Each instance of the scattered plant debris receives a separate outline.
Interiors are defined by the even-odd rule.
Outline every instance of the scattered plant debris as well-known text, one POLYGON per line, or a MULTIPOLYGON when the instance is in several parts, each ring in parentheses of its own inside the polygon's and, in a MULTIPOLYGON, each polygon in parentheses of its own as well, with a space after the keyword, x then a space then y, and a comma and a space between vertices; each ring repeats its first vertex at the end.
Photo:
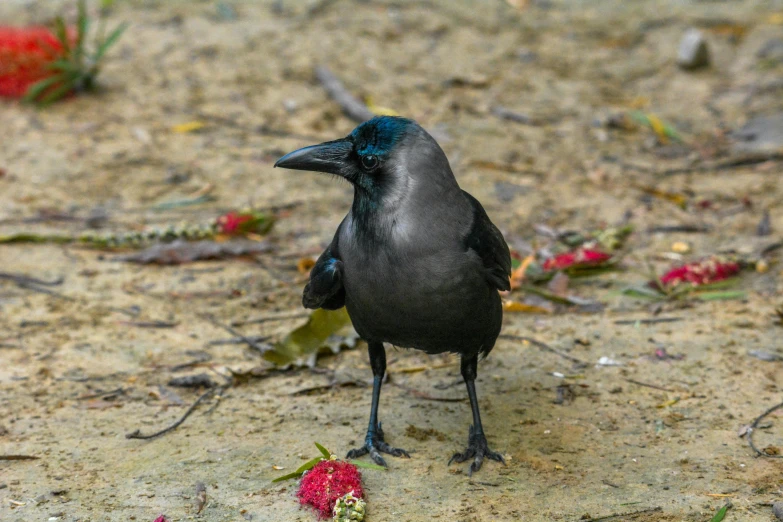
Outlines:
POLYGON ((142 264, 176 265, 190 263, 197 261, 226 259, 232 257, 247 256, 269 252, 272 248, 270 243, 245 240, 237 240, 226 242, 219 242, 206 240, 193 242, 178 240, 171 243, 157 244, 139 252, 117 256, 112 260, 142 264))
POLYGON ((242 238, 258 240, 263 235, 269 232, 275 221, 274 217, 261 211, 246 210, 239 212, 230 212, 220 216, 211 222, 203 224, 192 224, 184 223, 174 226, 150 228, 144 231, 120 233, 98 233, 90 231, 74 236, 70 235, 40 234, 24 232, 0 236, 0 244, 23 243, 77 243, 98 248, 137 248, 156 242, 193 241, 211 239, 242 238))

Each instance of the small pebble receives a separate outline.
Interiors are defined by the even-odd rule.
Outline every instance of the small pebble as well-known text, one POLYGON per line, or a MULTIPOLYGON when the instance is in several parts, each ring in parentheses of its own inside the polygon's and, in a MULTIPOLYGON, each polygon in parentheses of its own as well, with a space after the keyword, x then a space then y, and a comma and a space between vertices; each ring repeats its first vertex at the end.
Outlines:
POLYGON ((783 521, 783 502, 774 502, 772 508, 773 513, 779 521, 783 521))
POLYGON ((710 56, 708 47, 703 35, 699 30, 692 28, 686 31, 681 40, 677 57, 677 62, 680 67, 686 70, 693 70, 710 65, 710 56))
POLYGON ((764 210, 762 217, 757 227, 756 235, 761 237, 768 236, 772 234, 771 221, 769 210, 764 210))
POLYGON ((776 63, 783 62, 783 39, 773 39, 766 42, 757 53, 757 57, 763 60, 767 60, 776 63))
POLYGON ((773 353, 760 350, 748 350, 748 355, 763 361, 772 362, 783 361, 783 356, 773 353))

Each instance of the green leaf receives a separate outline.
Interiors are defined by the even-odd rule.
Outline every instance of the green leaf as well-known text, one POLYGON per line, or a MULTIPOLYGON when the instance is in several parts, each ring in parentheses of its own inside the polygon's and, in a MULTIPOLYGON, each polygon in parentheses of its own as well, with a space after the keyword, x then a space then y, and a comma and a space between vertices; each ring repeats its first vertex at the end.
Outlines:
MULTIPOLYGON (((329 352, 331 346, 341 343, 343 339, 350 341, 356 339, 356 334, 352 327, 350 318, 346 310, 343 308, 335 311, 320 309, 313 311, 307 323, 290 332, 285 338, 274 345, 273 349, 266 352, 262 357, 278 366, 283 367, 292 364, 302 366, 314 364, 317 355, 322 351, 329 352), (331 336, 336 336, 341 340, 336 343, 330 342, 331 336)), ((330 352, 334 353, 335 349, 330 352)))
POLYGON ((323 460, 325 460, 320 456, 312 459, 301 466, 295 471, 301 475, 306 471, 311 469, 317 464, 323 460))
POLYGON ((741 300, 746 298, 747 294, 742 291, 717 291, 713 292, 698 292, 694 296, 703 301, 730 300, 741 300))
POLYGON ((647 114, 639 110, 628 113, 631 119, 640 124, 650 127, 657 133, 661 133, 666 137, 679 142, 683 141, 682 137, 674 127, 651 114, 647 114))
POLYGON ((35 83, 28 88, 24 96, 23 100, 34 104, 42 94, 57 83, 62 80, 59 74, 54 76, 51 76, 35 83))
POLYGON ((92 60, 96 63, 101 60, 110 47, 115 44, 118 39, 120 38, 124 31, 128 28, 129 24, 124 23, 119 26, 108 36, 106 40, 99 45, 97 50, 92 60))
POLYGON ((81 68, 76 64, 69 60, 60 59, 47 64, 47 66, 49 69, 72 73, 77 74, 81 74, 81 68))
POLYGON ((70 243, 74 241, 74 238, 69 236, 47 235, 41 235, 30 233, 16 233, 18 234, 0 235, 0 244, 29 243, 70 243))
POLYGON ((358 460, 354 460, 350 462, 360 468, 370 469, 383 471, 387 471, 387 468, 373 463, 358 460))
POLYGON ((572 278, 580 278, 593 277, 607 273, 617 271, 619 270, 617 260, 609 260, 599 265, 580 267, 576 266, 565 269, 564 272, 572 278))
POLYGON ((274 479, 271 481, 274 483, 292 479, 297 478, 301 476, 301 473, 294 472, 274 479))
POLYGON ((67 31, 65 23, 62 17, 57 17, 55 20, 55 31, 57 37, 64 49, 65 55, 69 56, 71 52, 70 42, 67 35, 67 31))
POLYGON ((296 471, 275 479, 271 482, 278 482, 291 479, 300 477, 304 472, 310 470, 317 464, 324 459, 320 456, 307 462, 298 468, 296 471))
POLYGON ((38 103, 42 106, 47 106, 61 99, 73 90, 73 84, 68 81, 64 81, 63 83, 52 90, 43 96, 38 103))
POLYGON ((722 281, 719 281, 698 286, 696 291, 700 291, 717 290, 721 289, 730 288, 736 286, 739 281, 739 277, 733 277, 722 281))
POLYGON ((84 45, 84 41, 89 30, 90 20, 87 12, 85 0, 79 0, 78 5, 77 32, 76 49, 75 51, 78 58, 82 57, 84 45))
POLYGON ((717 512, 711 520, 710 522, 719 522, 723 521, 726 514, 730 506, 729 505, 725 505, 717 512))
POLYGON ((639 297, 655 299, 662 299, 666 297, 665 294, 662 294, 654 289, 649 287, 645 285, 639 285, 635 286, 631 286, 623 289, 622 292, 625 295, 630 295, 635 297, 639 297))
POLYGON ((316 442, 315 445, 324 457, 324 458, 328 460, 331 459, 331 454, 325 447, 320 444, 316 442))

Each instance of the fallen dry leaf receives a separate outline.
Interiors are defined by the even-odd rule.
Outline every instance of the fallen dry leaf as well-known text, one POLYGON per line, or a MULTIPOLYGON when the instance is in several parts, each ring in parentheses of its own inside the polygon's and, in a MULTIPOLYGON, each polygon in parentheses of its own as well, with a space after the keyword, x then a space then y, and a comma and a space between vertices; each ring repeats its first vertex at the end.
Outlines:
POLYGON ((512 290, 520 287, 525 278, 525 274, 527 269, 530 265, 535 259, 535 255, 530 254, 523 260, 518 268, 512 271, 510 283, 512 290))
POLYGON ((528 304, 515 301, 503 301, 503 310, 506 312, 514 312, 536 314, 550 314, 551 311, 543 307, 528 304))
POLYGON ((86 403, 87 409, 95 409, 102 410, 100 409, 118 408, 123 407, 122 403, 112 401, 108 401, 101 399, 94 399, 96 400, 91 400, 86 403))
POLYGON ((172 127, 172 130, 177 133, 188 133, 196 131, 201 129, 205 127, 207 123, 200 121, 191 121, 185 123, 179 124, 172 127))
POLYGON ((299 259, 296 266, 299 273, 304 274, 309 274, 313 267, 315 266, 316 262, 312 257, 306 257, 299 259))
POLYGON ((206 505, 207 501, 207 496, 206 487, 203 482, 197 482, 196 487, 196 500, 197 514, 200 514, 206 505))

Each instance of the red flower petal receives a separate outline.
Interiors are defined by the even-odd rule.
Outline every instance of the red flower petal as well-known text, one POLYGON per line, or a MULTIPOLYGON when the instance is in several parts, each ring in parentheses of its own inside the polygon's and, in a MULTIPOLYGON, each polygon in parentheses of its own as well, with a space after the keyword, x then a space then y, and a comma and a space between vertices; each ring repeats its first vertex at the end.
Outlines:
POLYGON ((304 475, 300 483, 297 495, 301 504, 311 506, 317 510, 320 518, 330 518, 337 499, 352 491, 354 495, 359 498, 363 497, 363 492, 361 484, 361 475, 356 466, 348 462, 325 460, 320 462, 304 475))
POLYGON ((584 248, 579 248, 577 250, 555 256, 546 260, 543 266, 544 270, 550 271, 557 270, 562 270, 575 267, 586 267, 598 265, 607 261, 612 257, 608 254, 595 250, 584 248))
POLYGON ((716 258, 711 258, 691 263, 674 268, 669 271, 660 278, 662 284, 669 287, 673 287, 683 283, 688 283, 694 286, 709 284, 725 280, 737 275, 740 271, 740 267, 738 263, 729 261, 723 262, 716 258))
POLYGON ((241 233, 241 229, 243 224, 256 218, 250 214, 239 214, 233 211, 219 217, 217 221, 218 225, 218 231, 223 234, 230 235, 241 233))
POLYGON ((31 85, 52 75, 53 71, 48 68, 48 64, 60 58, 65 50, 51 30, 45 27, 29 27, 25 28, 9 27, 0 27, 0 96, 17 98, 23 96, 31 85))

